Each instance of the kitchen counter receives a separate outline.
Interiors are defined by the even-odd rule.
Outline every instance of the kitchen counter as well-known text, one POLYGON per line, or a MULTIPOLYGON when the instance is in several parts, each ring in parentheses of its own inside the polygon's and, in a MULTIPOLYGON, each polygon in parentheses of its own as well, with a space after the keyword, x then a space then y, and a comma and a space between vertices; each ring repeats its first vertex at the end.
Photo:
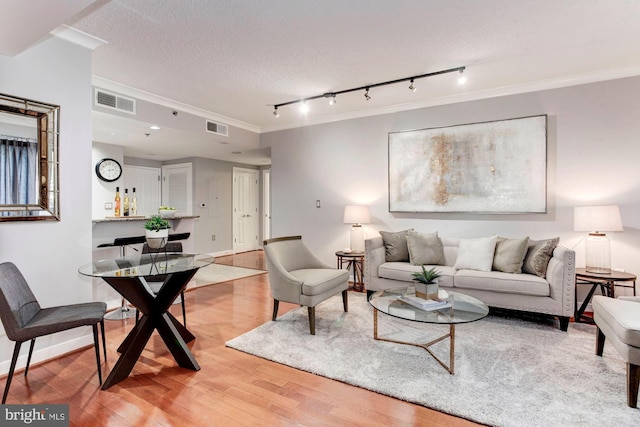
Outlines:
MULTIPOLYGON (((110 222, 111 223, 123 222, 142 221, 146 221, 151 217, 137 216, 125 216, 127 217, 121 216, 123 217, 109 217, 102 219, 96 219, 92 220, 93 224, 110 222)), ((186 216, 176 215, 169 218, 164 218, 168 220, 188 219, 192 219, 199 218, 199 216, 186 216)))

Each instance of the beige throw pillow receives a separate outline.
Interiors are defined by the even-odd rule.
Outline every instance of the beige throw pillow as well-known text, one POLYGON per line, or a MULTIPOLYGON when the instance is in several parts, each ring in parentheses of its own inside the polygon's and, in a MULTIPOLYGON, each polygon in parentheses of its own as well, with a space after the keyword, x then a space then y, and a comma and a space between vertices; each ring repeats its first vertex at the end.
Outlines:
POLYGON ((411 230, 407 234, 407 241, 410 263, 414 265, 444 265, 445 260, 444 255, 444 251, 442 242, 438 236, 438 232, 432 233, 421 233, 411 230))
POLYGON ((409 262, 409 254, 407 244, 407 234, 408 230, 402 230, 404 231, 395 232, 379 231, 383 239, 383 243, 385 247, 385 260, 388 262, 409 262))
POLYGON ((454 268, 459 269, 467 269, 483 271, 490 271, 493 263, 494 253, 497 239, 496 235, 485 238, 460 239, 457 258, 454 268))
POLYGON ((530 240, 528 246, 528 251, 523 264, 523 272, 536 275, 540 277, 546 277, 546 273, 549 261, 553 254, 554 249, 556 248, 559 242, 559 237, 551 239, 536 241, 530 240))
POLYGON ((527 237, 520 239, 508 239, 500 237, 497 239, 492 269, 498 271, 517 274, 521 273, 524 259, 527 253, 529 238, 527 237))

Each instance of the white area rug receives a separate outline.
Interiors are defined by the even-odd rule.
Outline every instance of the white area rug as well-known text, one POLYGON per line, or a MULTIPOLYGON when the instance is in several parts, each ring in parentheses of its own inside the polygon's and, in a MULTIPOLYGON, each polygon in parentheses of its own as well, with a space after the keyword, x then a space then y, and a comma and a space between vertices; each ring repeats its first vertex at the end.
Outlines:
POLYGON ((198 270, 193 279, 195 282, 195 287, 218 283, 266 273, 266 271, 219 264, 211 264, 198 270))
MULTIPOLYGON (((307 308, 297 309, 226 343, 230 347, 270 360, 488 425, 503 426, 640 426, 640 410, 626 406, 626 366, 611 344, 606 344, 603 359, 595 355, 595 326, 571 323, 566 333, 549 326, 520 320, 490 316, 480 321, 456 326, 455 375, 450 375, 421 348, 373 340, 372 310, 364 295, 349 293, 349 313, 343 313, 341 296, 334 297, 316 307, 316 336, 308 334, 307 308)), ((379 331, 381 335, 414 342, 426 342, 447 332, 448 326, 420 324, 379 315, 379 331)), ((445 340, 432 348, 441 359, 448 361, 449 340, 445 340)))

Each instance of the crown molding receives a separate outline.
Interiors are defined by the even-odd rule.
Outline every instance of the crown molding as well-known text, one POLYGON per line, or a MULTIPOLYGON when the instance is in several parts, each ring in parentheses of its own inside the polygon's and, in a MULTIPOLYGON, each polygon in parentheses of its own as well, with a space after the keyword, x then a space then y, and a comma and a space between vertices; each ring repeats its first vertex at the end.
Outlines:
POLYGON ((66 25, 64 24, 49 32, 54 36, 89 49, 93 51, 97 48, 108 43, 108 42, 104 40, 66 25))
POLYGON ((148 102, 152 103, 214 121, 225 124, 256 133, 260 133, 260 127, 222 115, 218 114, 171 99, 125 85, 93 75, 92 80, 93 86, 103 89, 115 92, 148 102))

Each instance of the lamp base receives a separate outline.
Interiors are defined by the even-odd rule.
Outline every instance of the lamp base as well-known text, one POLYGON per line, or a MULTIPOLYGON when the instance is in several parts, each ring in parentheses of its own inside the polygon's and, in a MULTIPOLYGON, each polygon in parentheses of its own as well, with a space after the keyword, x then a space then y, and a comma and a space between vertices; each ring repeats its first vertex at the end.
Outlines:
POLYGON ((353 224, 350 234, 350 248, 352 253, 364 253, 364 231, 362 226, 358 224, 353 224))
POLYGON ((586 271, 592 273, 607 274, 611 274, 610 242, 604 233, 595 232, 589 234, 586 240, 585 251, 586 249, 586 271))

